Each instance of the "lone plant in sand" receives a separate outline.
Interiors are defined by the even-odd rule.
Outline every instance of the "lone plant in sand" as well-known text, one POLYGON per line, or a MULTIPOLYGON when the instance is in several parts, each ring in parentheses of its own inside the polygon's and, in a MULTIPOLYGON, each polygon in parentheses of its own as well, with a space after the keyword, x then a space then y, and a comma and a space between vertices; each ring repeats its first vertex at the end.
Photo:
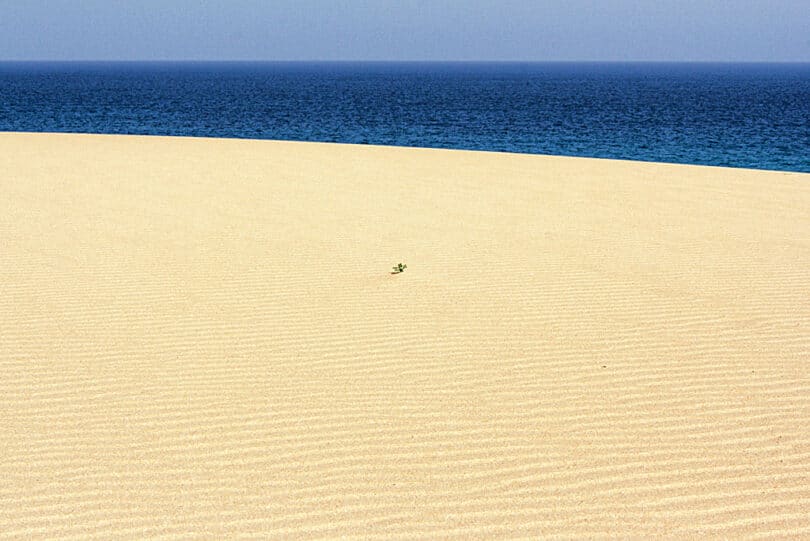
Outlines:
POLYGON ((404 272, 407 267, 407 265, 402 264, 404 263, 399 263, 399 264, 393 267, 392 266, 393 270, 392 274, 398 274, 404 272))

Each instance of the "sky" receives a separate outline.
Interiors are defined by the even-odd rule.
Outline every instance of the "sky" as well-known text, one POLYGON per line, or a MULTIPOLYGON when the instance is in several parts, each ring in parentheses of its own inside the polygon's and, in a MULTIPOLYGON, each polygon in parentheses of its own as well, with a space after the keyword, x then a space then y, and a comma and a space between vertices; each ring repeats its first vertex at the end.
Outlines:
POLYGON ((0 0, 0 60, 311 60, 606 61, 810 61, 810 0, 127 0, 0 0))

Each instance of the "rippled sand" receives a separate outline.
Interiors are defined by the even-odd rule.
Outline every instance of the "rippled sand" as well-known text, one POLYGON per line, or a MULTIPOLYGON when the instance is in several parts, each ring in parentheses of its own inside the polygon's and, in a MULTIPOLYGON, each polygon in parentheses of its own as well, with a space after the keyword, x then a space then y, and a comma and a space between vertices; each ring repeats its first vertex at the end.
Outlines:
POLYGON ((714 537, 810 537, 810 175, 644 163, 471 152, 261 141, 0 133, 0 537, 79 539, 217 537, 325 538, 714 537), (406 273, 391 275, 391 265, 407 263, 406 273))

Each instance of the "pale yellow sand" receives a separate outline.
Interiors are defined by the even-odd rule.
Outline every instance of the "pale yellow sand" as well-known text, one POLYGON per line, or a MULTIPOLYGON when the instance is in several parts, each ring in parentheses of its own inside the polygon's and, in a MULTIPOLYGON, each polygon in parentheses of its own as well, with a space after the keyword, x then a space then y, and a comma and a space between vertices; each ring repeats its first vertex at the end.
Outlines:
POLYGON ((0 143, 0 532, 1 538, 298 538, 709 537, 810 537, 810 175, 522 155, 234 140, 23 134, 1 134, 0 143), (407 263, 405 274, 389 275, 392 264, 407 263))

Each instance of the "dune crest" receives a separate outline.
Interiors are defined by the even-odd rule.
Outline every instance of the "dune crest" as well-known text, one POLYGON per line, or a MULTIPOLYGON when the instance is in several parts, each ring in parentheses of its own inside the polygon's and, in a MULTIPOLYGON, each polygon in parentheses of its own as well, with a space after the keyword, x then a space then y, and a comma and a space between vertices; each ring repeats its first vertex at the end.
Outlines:
POLYGON ((445 538, 657 536, 745 538, 810 537, 810 174, 491 153, 284 142, 152 137, 0 133, 0 477, 0 538, 112 539, 145 537, 445 538), (408 271, 390 274, 401 261, 408 271))

